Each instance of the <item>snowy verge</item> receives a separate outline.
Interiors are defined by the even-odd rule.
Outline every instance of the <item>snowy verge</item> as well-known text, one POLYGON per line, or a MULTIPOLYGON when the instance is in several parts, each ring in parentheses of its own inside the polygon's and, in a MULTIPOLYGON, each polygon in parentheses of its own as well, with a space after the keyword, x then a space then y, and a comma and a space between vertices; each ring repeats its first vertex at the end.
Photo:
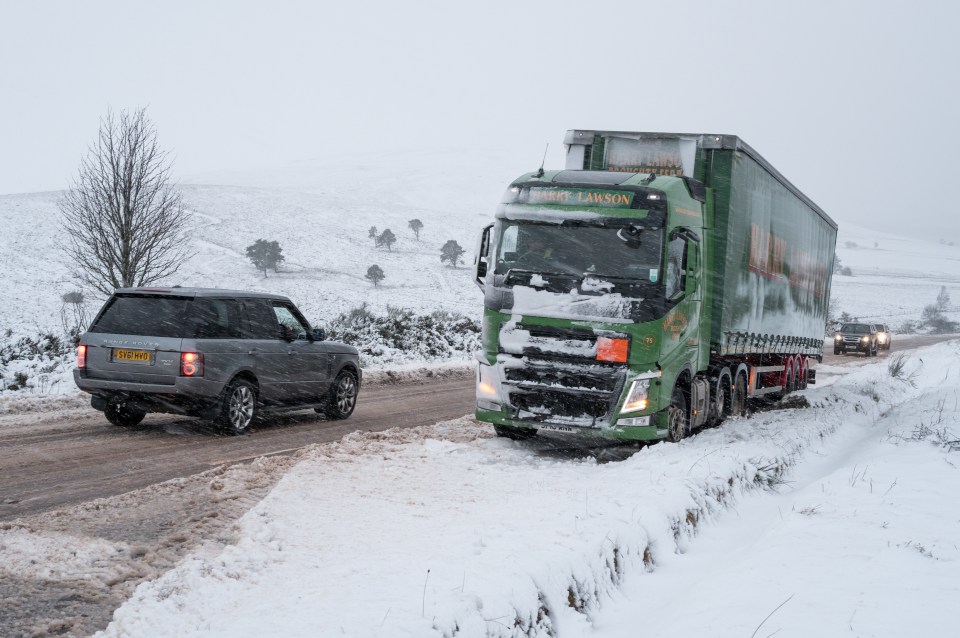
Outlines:
MULTIPOLYGON (((759 413, 748 419, 733 419, 680 444, 649 446, 620 462, 600 463, 595 455, 564 451, 545 443, 519 444, 493 438, 488 429, 466 418, 425 428, 350 435, 338 443, 316 446, 240 523, 241 540, 215 557, 193 556, 154 582, 142 584, 119 611, 103 636, 238 634, 392 636, 551 636, 585 632, 606 603, 617 598, 625 581, 656 569, 660 560, 686 551, 697 532, 721 518, 746 492, 780 489, 795 464, 825 448, 838 428, 878 429, 883 415, 911 400, 921 400, 934 388, 960 388, 960 344, 955 342, 918 351, 894 379, 886 362, 863 366, 827 388, 805 392, 814 407, 759 413)), ((875 431, 892 444, 911 438, 916 424, 907 422, 901 432, 875 431)), ((945 454, 943 447, 929 446, 928 454, 945 454)))

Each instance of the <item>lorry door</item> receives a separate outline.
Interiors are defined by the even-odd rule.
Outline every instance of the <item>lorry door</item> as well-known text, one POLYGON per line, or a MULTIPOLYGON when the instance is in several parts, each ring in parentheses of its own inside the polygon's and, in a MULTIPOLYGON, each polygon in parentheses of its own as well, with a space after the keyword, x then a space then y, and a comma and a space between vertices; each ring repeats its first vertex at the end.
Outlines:
POLYGON ((677 371, 688 363, 694 373, 699 370, 700 348, 700 321, 702 290, 702 285, 699 268, 701 258, 699 237, 694 233, 686 229, 677 229, 671 232, 668 244, 666 283, 666 296, 668 304, 673 304, 673 308, 668 312, 664 323, 665 343, 672 342, 671 363, 677 371))

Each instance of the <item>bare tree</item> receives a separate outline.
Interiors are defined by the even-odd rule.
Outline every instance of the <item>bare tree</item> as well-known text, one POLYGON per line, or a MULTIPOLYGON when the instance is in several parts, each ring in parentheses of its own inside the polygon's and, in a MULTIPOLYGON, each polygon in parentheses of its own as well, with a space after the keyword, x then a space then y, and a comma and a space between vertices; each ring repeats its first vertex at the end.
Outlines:
POLYGON ((144 108, 133 112, 121 112, 118 118, 111 111, 102 119, 98 137, 83 160, 73 186, 58 204, 64 218, 67 241, 64 249, 74 265, 75 275, 80 281, 109 296, 115 288, 148 285, 172 276, 189 256, 185 239, 185 231, 189 216, 182 203, 181 194, 170 185, 171 165, 158 145, 156 128, 146 116, 144 108))

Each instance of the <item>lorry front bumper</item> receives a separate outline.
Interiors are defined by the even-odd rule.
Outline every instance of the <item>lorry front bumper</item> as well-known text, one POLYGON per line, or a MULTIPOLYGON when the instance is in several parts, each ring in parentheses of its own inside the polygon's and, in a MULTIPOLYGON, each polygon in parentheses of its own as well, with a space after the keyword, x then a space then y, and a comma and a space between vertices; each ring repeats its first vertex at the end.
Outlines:
POLYGON ((503 411, 485 409, 478 407, 475 413, 476 418, 481 421, 518 428, 564 432, 574 433, 579 435, 594 436, 606 439, 625 441, 644 441, 659 440, 665 438, 667 433, 666 426, 658 427, 658 422, 662 420, 660 414, 650 415, 649 425, 614 425, 604 424, 600 426, 587 427, 560 422, 554 422, 547 420, 517 419, 503 411))

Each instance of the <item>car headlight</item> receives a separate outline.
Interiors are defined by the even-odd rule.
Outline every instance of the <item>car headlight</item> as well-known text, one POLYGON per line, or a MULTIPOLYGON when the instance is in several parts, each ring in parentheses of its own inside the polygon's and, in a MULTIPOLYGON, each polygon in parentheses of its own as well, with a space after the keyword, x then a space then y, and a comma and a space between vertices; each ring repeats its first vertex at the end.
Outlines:
POLYGON ((869 336, 863 336, 861 339, 862 342, 869 342, 870 338, 869 336))
POLYGON ((621 413, 633 412, 646 409, 648 405, 648 394, 650 382, 649 378, 634 380, 631 385, 622 409, 621 413))
POLYGON ((842 341, 843 339, 842 335, 838 333, 836 334, 835 335, 835 340, 838 341, 842 341))

